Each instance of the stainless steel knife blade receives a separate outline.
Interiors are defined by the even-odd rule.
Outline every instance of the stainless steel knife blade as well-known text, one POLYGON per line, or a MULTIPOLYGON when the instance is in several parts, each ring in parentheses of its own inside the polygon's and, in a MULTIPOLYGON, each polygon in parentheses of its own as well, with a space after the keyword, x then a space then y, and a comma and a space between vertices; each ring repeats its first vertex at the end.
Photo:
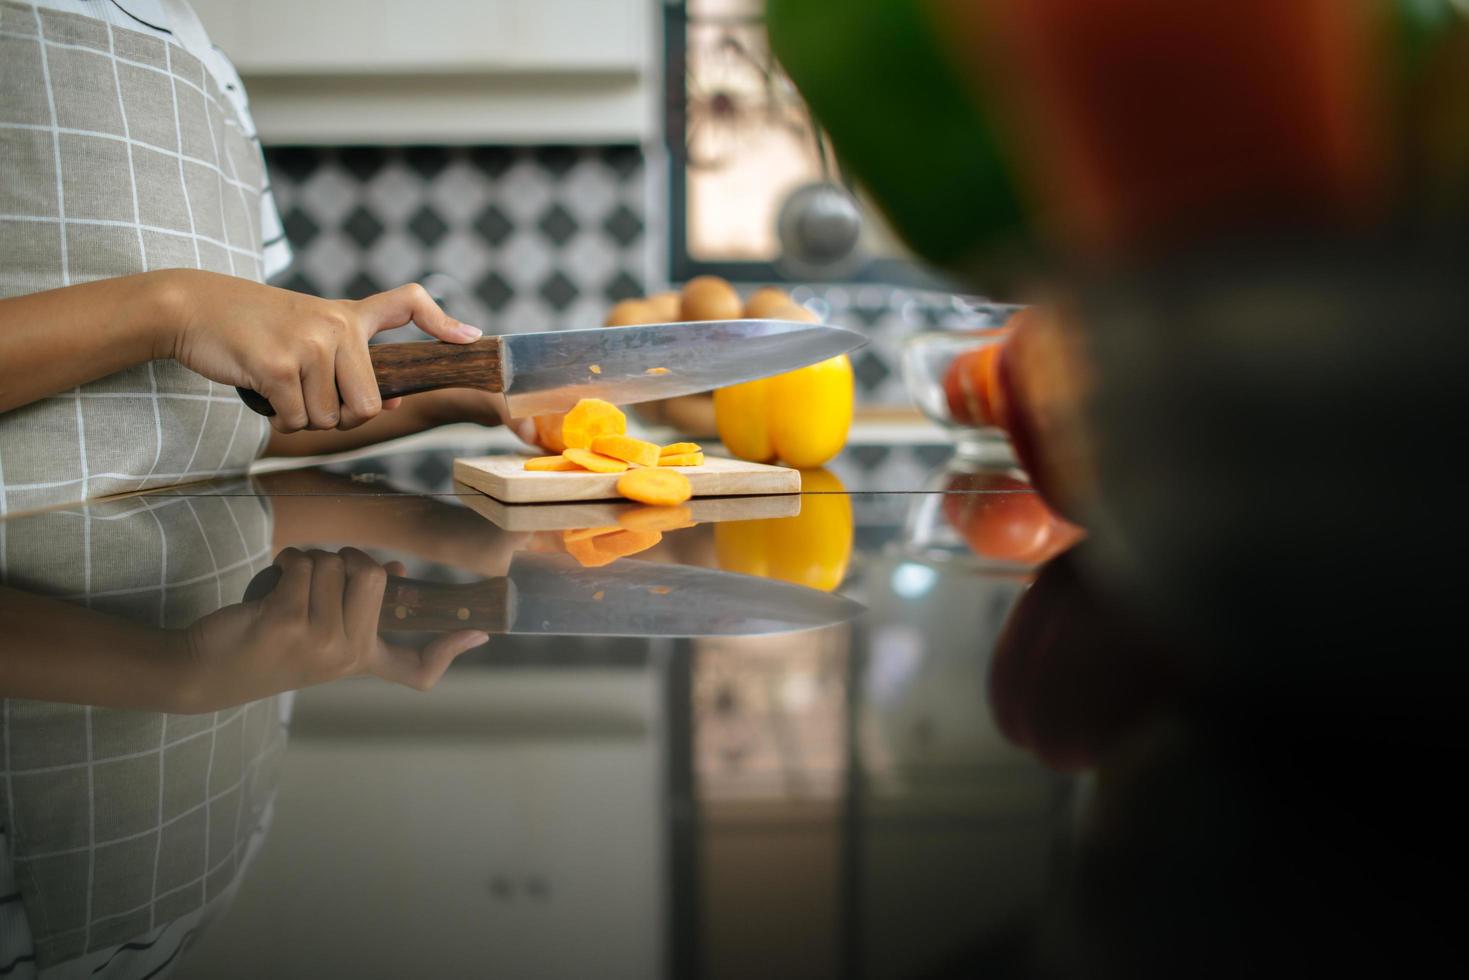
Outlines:
POLYGON ((817 629, 846 621, 866 610, 863 605, 841 596, 783 582, 698 567, 622 559, 600 568, 584 568, 567 555, 519 553, 512 560, 507 577, 513 585, 507 633, 636 637, 658 636, 679 637, 764 635, 817 629))
POLYGON ((851 351, 867 343, 863 335, 844 328, 794 321, 754 319, 657 324, 504 335, 500 337, 502 388, 511 416, 518 417, 569 410, 581 398, 601 398, 615 404, 628 404, 701 392, 788 371, 851 351))

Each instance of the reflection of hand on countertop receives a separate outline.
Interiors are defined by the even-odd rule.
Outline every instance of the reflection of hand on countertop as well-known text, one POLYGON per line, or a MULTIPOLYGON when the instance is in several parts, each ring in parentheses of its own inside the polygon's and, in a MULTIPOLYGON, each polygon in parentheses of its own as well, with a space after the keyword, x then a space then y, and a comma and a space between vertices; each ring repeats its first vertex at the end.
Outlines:
POLYGON ((348 548, 337 554, 286 549, 275 561, 282 572, 278 585, 265 597, 219 608, 183 629, 161 629, 19 590, 0 588, 0 631, 8 637, 6 656, 0 659, 0 696, 186 714, 216 710, 348 676, 371 675, 421 690, 431 689, 457 655, 488 640, 485 632, 463 630, 435 637, 421 649, 388 642, 378 636, 378 618, 389 573, 402 567, 380 565, 362 552, 348 548))
POLYGON ((226 607, 199 620, 184 631, 188 658, 189 702, 195 711, 210 710, 286 690, 298 689, 351 676, 370 675, 420 690, 432 689, 457 655, 488 641, 486 632, 466 629, 436 636, 420 649, 386 641, 377 628, 389 573, 402 574, 402 566, 393 561, 384 567, 359 550, 347 547, 338 553, 287 549, 275 558, 282 575, 274 588, 263 598, 226 607))

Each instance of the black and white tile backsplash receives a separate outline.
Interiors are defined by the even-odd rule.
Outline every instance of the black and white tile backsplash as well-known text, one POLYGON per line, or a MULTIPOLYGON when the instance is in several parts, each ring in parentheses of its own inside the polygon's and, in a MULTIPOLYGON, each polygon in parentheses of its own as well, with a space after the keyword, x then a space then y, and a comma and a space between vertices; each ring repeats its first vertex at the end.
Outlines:
MULTIPOLYGON (((637 146, 567 147, 274 147, 266 151, 272 186, 296 258, 280 284, 322 296, 357 298, 410 281, 420 281, 458 318, 493 333, 597 326, 613 301, 669 288, 661 277, 667 260, 656 253, 662 238, 653 233, 664 202, 651 200, 644 154, 637 146)), ((853 357, 861 403, 889 407, 909 404, 899 370, 902 341, 918 329, 983 327, 1002 321, 1005 308, 980 305, 945 294, 870 285, 822 284, 783 286, 829 321, 867 332, 871 343, 853 357)))
POLYGON ((648 263, 643 155, 635 146, 545 147, 272 148, 266 152, 273 190, 296 259, 281 284, 319 295, 356 298, 410 281, 423 281, 456 317, 495 333, 600 325, 608 304, 645 291, 648 263))

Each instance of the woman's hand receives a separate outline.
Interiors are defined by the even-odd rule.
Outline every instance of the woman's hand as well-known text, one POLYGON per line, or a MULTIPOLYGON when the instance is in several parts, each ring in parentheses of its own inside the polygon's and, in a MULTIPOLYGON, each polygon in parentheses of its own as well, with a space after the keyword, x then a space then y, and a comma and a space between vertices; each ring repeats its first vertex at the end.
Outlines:
POLYGON ((420 400, 432 426, 468 422, 486 426, 504 425, 513 432, 528 446, 539 448, 534 423, 531 417, 513 419, 504 414, 504 399, 497 395, 475 389, 463 388, 449 388, 424 393, 413 397, 420 400))
POLYGON ((378 332, 413 323, 433 337, 451 343, 470 343, 483 333, 448 316, 419 284, 410 284, 357 301, 322 299, 229 276, 190 270, 172 272, 176 315, 169 349, 163 352, 198 373, 220 383, 254 390, 268 398, 276 412, 270 423, 279 432, 287 433, 305 429, 351 429, 375 417, 385 407, 380 395, 368 352, 368 339, 378 332))

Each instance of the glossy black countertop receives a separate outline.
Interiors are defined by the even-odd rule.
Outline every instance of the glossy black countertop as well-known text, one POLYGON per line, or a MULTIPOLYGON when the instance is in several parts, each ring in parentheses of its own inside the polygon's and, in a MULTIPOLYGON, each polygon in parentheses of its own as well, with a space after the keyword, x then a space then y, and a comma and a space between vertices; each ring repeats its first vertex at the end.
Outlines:
MULTIPOLYGON (((409 451, 12 517, 0 523, 0 645, 5 646, 5 864, 0 881, 0 972, 193 977, 823 977, 1232 975, 1370 957, 1388 923, 1412 919, 1421 952, 1449 941, 1404 878, 1422 845, 1389 833, 1373 807, 1404 788, 1418 746, 1384 749, 1382 710, 1303 711, 1292 684, 1215 681, 1213 638, 1134 600, 1013 471, 961 464, 945 445, 856 445, 796 497, 707 500, 675 515, 621 504, 505 507, 451 481, 452 447, 409 451)), ((1441 817, 1425 810, 1412 825, 1429 834, 1441 817)), ((1271 630, 1260 622, 1255 653, 1271 650, 1271 630)))

